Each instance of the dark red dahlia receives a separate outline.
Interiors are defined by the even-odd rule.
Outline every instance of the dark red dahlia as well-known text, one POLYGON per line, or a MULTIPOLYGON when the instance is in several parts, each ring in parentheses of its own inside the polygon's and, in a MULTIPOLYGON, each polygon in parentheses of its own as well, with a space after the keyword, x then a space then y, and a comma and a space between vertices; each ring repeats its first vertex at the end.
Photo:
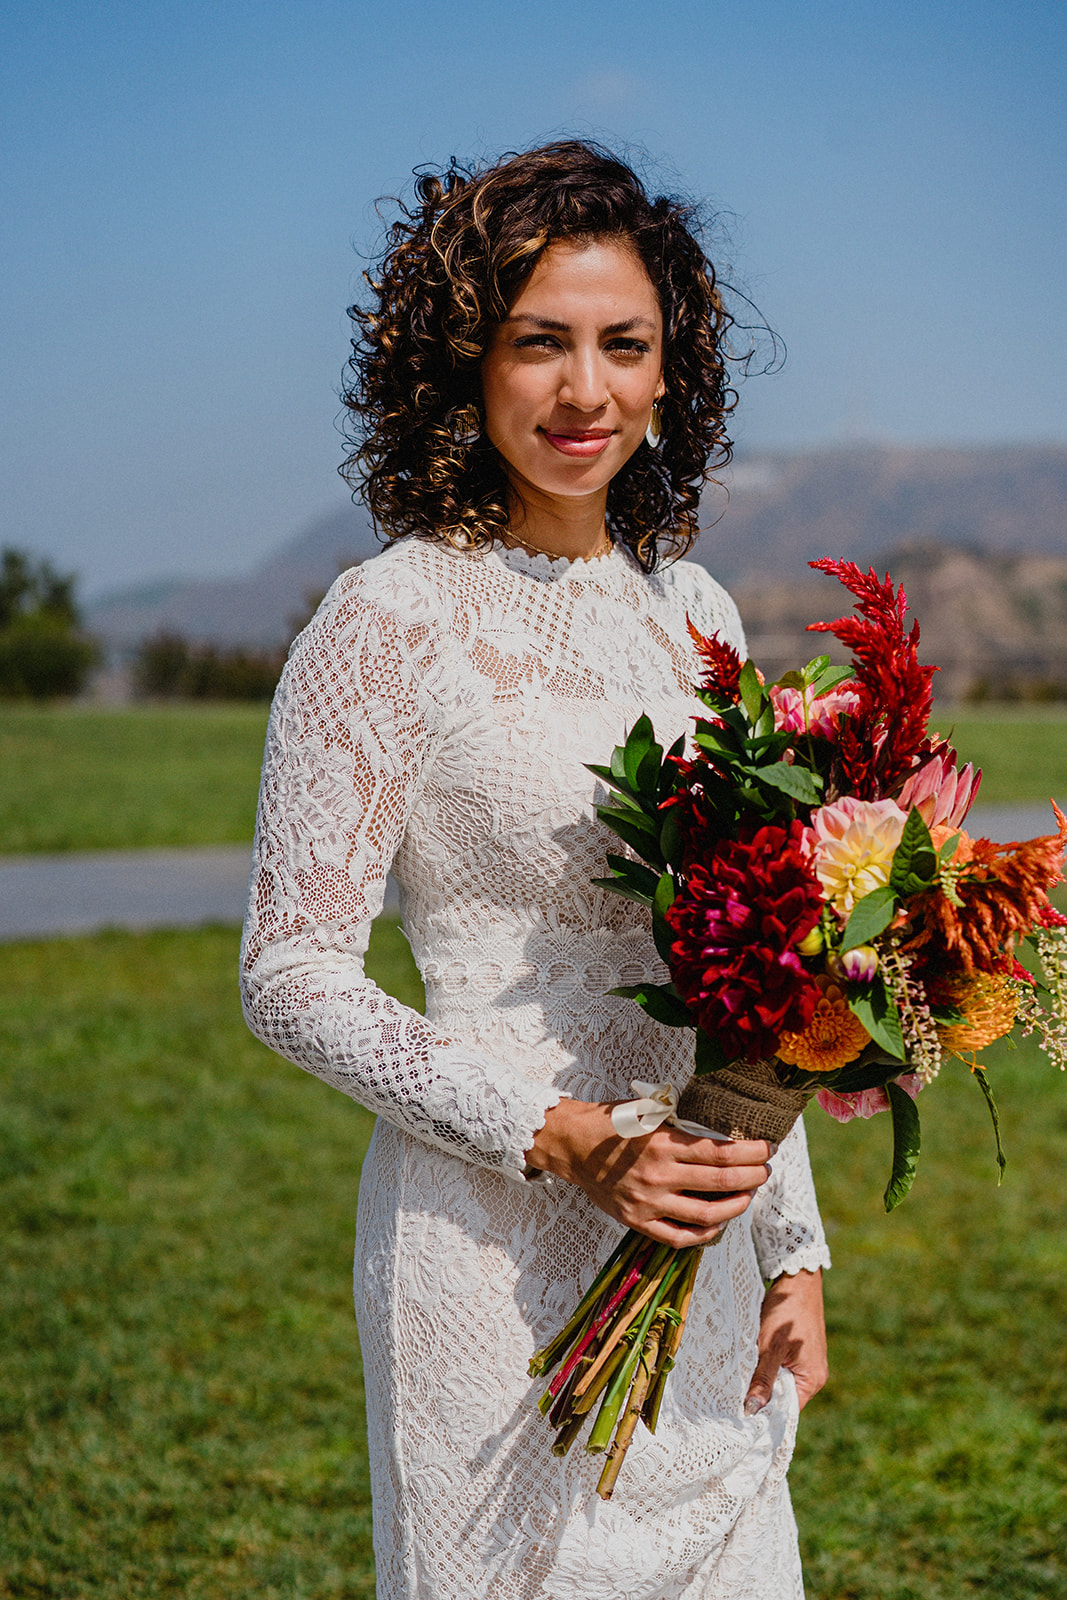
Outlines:
POLYGON ((670 971, 677 990, 708 1034, 718 1039, 729 1059, 753 1059, 774 1054, 782 1031, 802 1031, 810 1021, 820 992, 794 947, 817 925, 822 905, 820 886, 800 849, 803 825, 796 821, 788 828, 769 824, 741 839, 718 841, 705 861, 689 868, 686 884, 666 916, 676 937, 671 947, 670 971))

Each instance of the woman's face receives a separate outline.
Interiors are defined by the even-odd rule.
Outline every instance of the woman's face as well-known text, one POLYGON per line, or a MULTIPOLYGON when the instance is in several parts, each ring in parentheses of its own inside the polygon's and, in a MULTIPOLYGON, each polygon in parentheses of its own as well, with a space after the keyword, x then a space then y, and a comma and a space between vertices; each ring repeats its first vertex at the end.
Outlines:
POLYGON ((654 400, 665 392, 662 373, 663 323, 657 295, 639 258, 625 244, 608 240, 561 241, 547 248, 495 334, 481 367, 486 434, 504 459, 513 488, 525 499, 524 488, 552 498, 606 494, 607 485, 642 442, 654 400))

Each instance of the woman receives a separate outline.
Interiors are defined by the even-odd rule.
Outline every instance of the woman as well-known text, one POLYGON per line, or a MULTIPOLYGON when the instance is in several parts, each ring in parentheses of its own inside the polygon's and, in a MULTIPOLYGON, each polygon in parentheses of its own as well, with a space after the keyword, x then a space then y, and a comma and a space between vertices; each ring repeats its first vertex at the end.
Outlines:
POLYGON ((594 147, 568 141, 508 159, 481 174, 420 178, 419 205, 394 226, 369 309, 352 312, 359 329, 347 401, 363 430, 358 466, 372 511, 394 541, 384 553, 340 578, 291 652, 268 735, 243 971, 247 1018, 265 1042, 379 1113, 360 1187, 355 1296, 365 1363, 380 1600, 781 1600, 803 1593, 785 1477, 799 1407, 825 1376, 819 1271, 827 1261, 800 1128, 773 1155, 762 1141, 721 1145, 670 1128, 624 1144, 609 1119, 633 1078, 687 1080, 691 1066, 683 1041, 607 991, 661 974, 643 910, 591 887, 612 841, 594 817, 599 790, 584 763, 603 760, 643 709, 672 740, 691 717, 692 654, 685 619, 742 643, 736 608, 699 566, 658 561, 689 544, 708 462, 727 460, 726 316, 712 273, 677 204, 648 198, 631 170, 594 147), (526 1363, 563 1321, 625 1224, 675 1244, 709 1243, 734 1218, 702 1265, 684 1343, 654 1438, 641 1429, 610 1504, 596 1499, 597 1457, 554 1457, 526 1363), (427 988, 426 1019, 389 999, 363 976, 362 960, 391 866, 401 887, 405 927, 427 988))

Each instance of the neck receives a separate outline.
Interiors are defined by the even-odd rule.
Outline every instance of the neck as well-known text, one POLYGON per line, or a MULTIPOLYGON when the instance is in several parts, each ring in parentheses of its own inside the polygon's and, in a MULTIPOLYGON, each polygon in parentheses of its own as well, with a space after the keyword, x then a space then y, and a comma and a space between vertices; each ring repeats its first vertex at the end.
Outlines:
POLYGON ((535 552, 569 560, 589 560, 603 555, 612 546, 606 527, 606 491, 588 498, 562 502, 527 493, 522 496, 513 488, 510 497, 509 542, 535 552))

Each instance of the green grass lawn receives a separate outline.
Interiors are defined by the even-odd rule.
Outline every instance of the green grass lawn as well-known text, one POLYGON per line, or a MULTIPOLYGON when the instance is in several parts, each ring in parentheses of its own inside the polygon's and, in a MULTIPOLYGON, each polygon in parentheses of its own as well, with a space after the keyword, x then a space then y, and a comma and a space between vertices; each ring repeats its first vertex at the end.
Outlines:
MULTIPOLYGON (((52 1600, 146 1600, 165 1594, 205 1600, 369 1600, 373 1590, 360 1368, 348 1287, 356 1187, 371 1118, 351 1102, 268 1053, 244 1031, 235 999, 236 933, 215 929, 0 946, 0 1214, 5 1236, 0 1333, 0 1595, 52 1600)), ((827 1282, 833 1380, 805 1415, 792 1479, 812 1600, 1046 1600, 1067 1597, 1067 1370, 1062 1354, 1067 1292, 1062 1173, 1067 1165, 1067 1082, 1028 1050, 994 1057, 1011 1166, 998 1191, 985 1104, 963 1070, 948 1074, 924 1098, 925 1149, 913 1196, 889 1219, 880 1211, 890 1143, 885 1119, 839 1128, 812 1109, 807 1122, 836 1265, 827 1282)), ((395 925, 379 923, 370 961, 380 982, 418 1003, 410 958, 395 925)))
POLYGON ((1067 800, 1067 707, 1027 708, 936 708, 930 724, 957 747, 961 762, 971 761, 984 772, 979 801, 988 804, 1005 804, 1055 799, 1063 806, 1067 800))
MULTIPOLYGON (((0 853, 182 845, 240 842, 251 838, 266 718, 266 707, 177 705, 151 708, 103 709, 88 707, 0 707, 0 853)), ((946 734, 954 728, 962 760, 973 760, 985 770, 981 799, 989 804, 1067 797, 1067 710, 1029 708, 937 710, 933 724, 946 734)))
POLYGON ((251 840, 267 714, 266 706, 174 706, 155 708, 108 709, 63 706, 43 708, 0 706, 0 852, 57 851, 229 843, 251 840))

